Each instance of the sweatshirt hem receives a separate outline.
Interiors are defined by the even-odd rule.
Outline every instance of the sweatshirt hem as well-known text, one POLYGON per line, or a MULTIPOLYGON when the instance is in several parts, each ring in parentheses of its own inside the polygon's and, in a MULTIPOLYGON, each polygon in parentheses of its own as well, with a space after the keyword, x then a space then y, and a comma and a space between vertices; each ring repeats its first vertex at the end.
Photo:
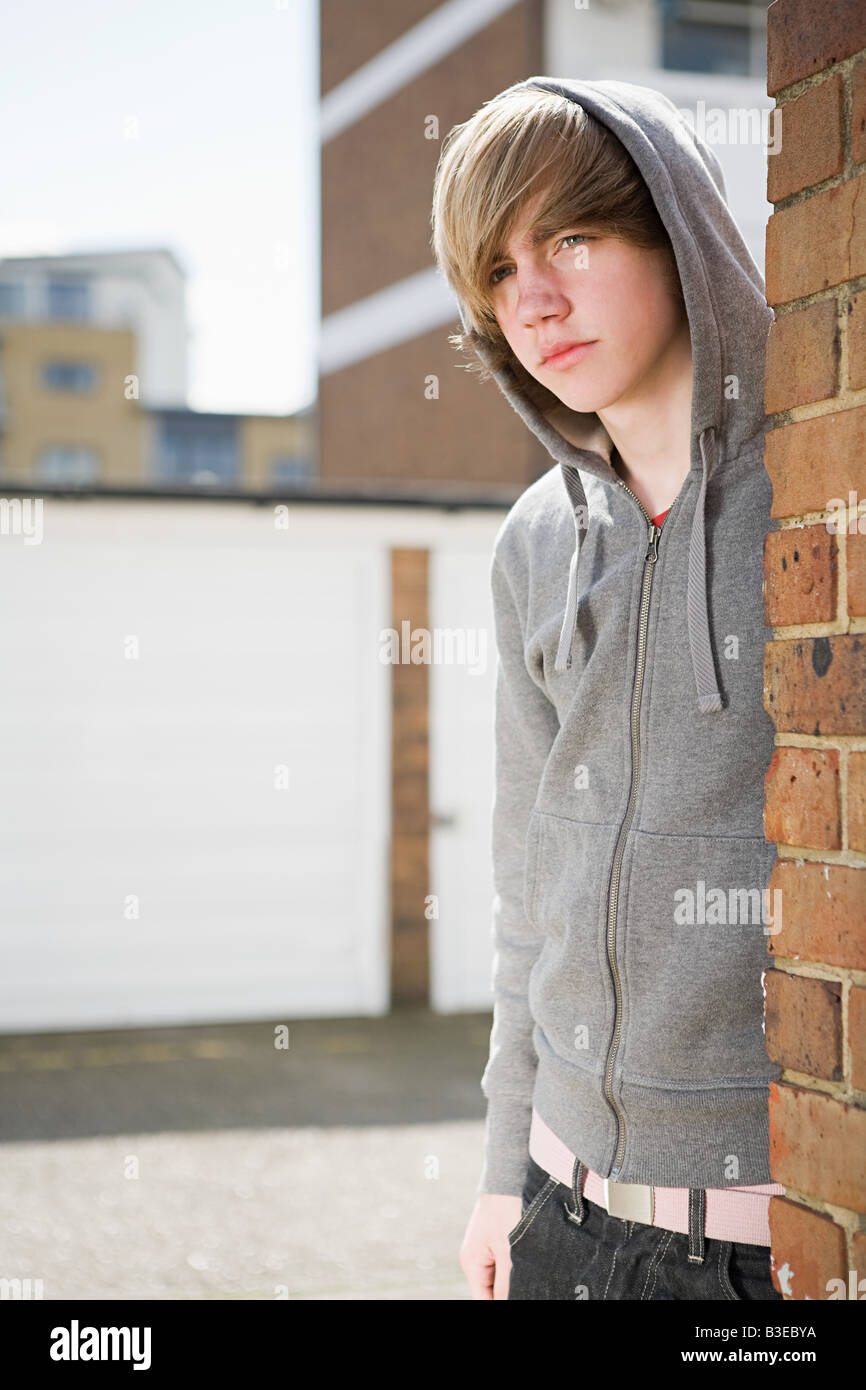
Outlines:
POLYGON ((709 1089, 704 1081, 694 1090, 653 1089, 623 1081, 616 1094, 617 1104, 625 1119, 626 1139, 622 1164, 615 1173, 612 1166, 618 1137, 616 1121, 604 1095, 601 1076, 589 1081, 583 1073, 558 1071, 549 1065, 539 1067, 533 1104, 546 1125, 595 1173, 627 1183, 647 1183, 655 1186, 718 1188, 773 1183, 769 1165, 769 1082, 743 1086, 720 1085, 709 1089))

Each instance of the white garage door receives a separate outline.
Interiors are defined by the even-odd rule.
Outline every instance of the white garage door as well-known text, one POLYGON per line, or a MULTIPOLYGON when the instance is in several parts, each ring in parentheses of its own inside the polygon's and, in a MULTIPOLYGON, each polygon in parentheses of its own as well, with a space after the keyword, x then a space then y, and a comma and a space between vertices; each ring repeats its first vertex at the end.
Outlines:
POLYGON ((306 505, 292 508, 288 531, 275 528, 273 509, 230 502, 44 499, 42 544, 26 545, 20 535, 0 535, 0 606, 3 635, 0 903, 0 1030, 56 1029, 384 1012, 388 1005, 389 669, 378 660, 378 634, 388 623, 388 553, 377 541, 370 510, 306 505))

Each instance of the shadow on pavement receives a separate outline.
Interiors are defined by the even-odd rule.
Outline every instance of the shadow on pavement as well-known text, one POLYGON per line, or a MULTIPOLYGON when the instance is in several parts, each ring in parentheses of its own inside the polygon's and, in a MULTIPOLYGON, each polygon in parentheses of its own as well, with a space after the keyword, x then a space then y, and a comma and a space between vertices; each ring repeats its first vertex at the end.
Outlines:
POLYGON ((260 1127, 361 1126, 483 1119, 486 1104, 479 1085, 488 1054, 491 1017, 488 1013, 439 1014, 407 1006, 384 1016, 229 1024, 0 1036, 0 1142, 260 1127), (288 1047, 275 1047, 276 1029, 288 1028, 288 1047))

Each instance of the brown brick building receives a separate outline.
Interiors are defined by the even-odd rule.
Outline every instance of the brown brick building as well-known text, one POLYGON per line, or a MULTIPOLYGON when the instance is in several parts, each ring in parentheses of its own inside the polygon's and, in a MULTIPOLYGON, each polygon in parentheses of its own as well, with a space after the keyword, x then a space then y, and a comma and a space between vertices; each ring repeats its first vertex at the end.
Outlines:
POLYGON ((321 481, 377 480, 418 490, 418 484, 459 492, 463 480, 477 493, 479 484, 516 484, 518 491, 551 465, 549 456, 513 414, 492 382, 483 387, 463 369, 446 336, 461 326, 452 298, 435 270, 429 242, 433 179, 442 139, 453 125, 468 118, 487 97, 542 68, 542 5, 539 0, 495 0, 455 7, 428 0, 388 0, 364 7, 364 24, 357 24, 358 7, 347 0, 321 0, 322 347, 319 404, 321 481))

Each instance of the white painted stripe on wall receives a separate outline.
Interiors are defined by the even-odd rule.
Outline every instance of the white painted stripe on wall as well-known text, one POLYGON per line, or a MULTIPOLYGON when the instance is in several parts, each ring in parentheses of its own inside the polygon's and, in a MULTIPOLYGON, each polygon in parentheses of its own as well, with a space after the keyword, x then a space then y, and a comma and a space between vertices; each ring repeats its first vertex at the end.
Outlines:
POLYGON ((320 102, 320 138, 323 145, 455 49, 515 4, 518 0, 448 0, 326 94, 320 102))
POLYGON ((459 314, 456 299, 436 266, 411 276, 327 316, 321 322, 319 344, 319 371, 322 376, 339 370, 452 321, 459 328, 459 314))

